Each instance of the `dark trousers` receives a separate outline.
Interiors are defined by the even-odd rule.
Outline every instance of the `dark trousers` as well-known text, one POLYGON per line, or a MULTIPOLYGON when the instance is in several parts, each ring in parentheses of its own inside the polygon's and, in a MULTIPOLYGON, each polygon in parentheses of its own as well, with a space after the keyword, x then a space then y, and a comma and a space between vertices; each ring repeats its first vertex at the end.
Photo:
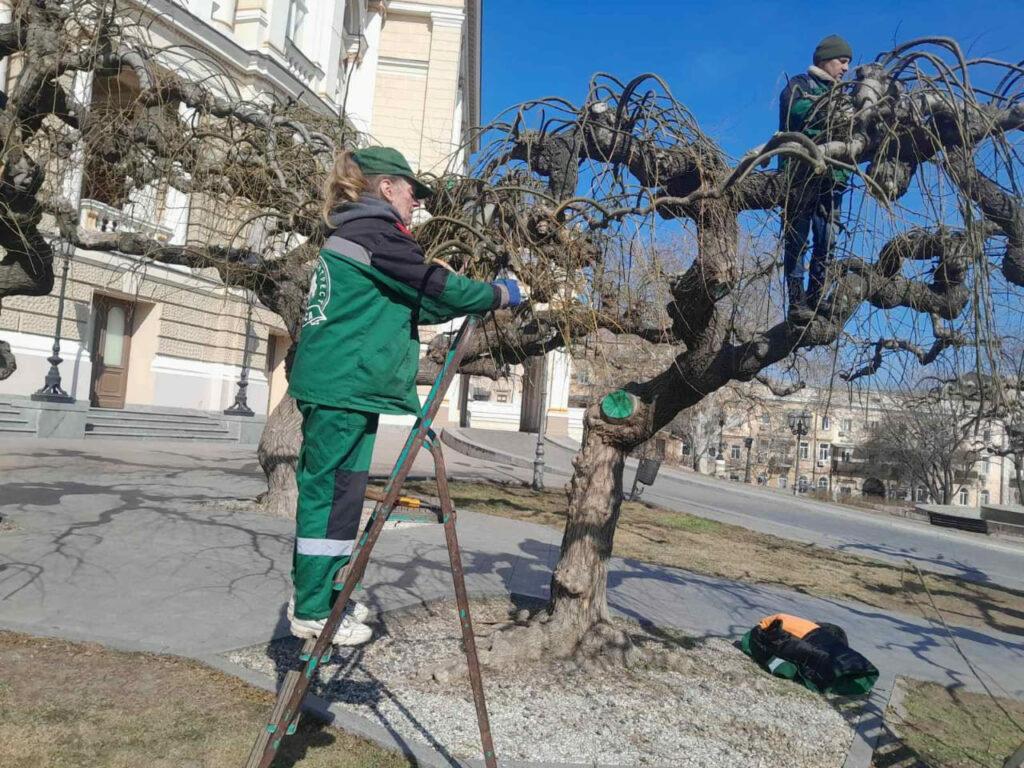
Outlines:
POLYGON ((299 401, 297 405, 303 419, 303 440, 296 467, 298 498, 292 574, 295 591, 295 617, 303 619, 322 619, 327 617, 338 594, 334 589, 334 576, 349 560, 359 532, 359 526, 378 423, 378 414, 354 411, 299 401))
POLYGON ((801 305, 816 307, 823 297, 827 269, 834 259, 841 199, 845 189, 844 185, 829 188, 811 200, 789 201, 783 217, 784 268, 788 297, 790 306, 801 305), (804 288, 804 259, 809 234, 813 239, 807 289, 804 288))

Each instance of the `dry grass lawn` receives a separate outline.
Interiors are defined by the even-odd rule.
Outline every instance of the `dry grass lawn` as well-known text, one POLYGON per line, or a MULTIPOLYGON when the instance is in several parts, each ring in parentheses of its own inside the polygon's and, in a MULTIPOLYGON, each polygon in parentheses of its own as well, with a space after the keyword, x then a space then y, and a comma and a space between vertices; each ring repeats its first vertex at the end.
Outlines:
POLYGON ((1024 743, 1024 703, 1005 699, 994 700, 985 695, 962 692, 936 684, 903 679, 901 683, 906 692, 899 712, 889 711, 885 717, 902 738, 880 748, 874 759, 874 768, 909 768, 924 765, 933 768, 1003 768, 1008 757, 1024 743))
MULTIPOLYGON (((751 583, 777 585, 817 596, 857 601, 876 607, 939 620, 931 600, 947 623, 994 629, 1024 636, 1024 593, 996 585, 972 582, 954 577, 927 573, 924 577, 931 599, 913 569, 792 541, 644 503, 625 502, 614 542, 614 555, 751 583)), ((451 489, 456 507, 564 529, 567 499, 561 489, 538 493, 527 487, 501 484, 454 482, 451 489)), ((407 482, 406 492, 427 496, 437 493, 432 482, 407 482)))
MULTIPOLYGON (((112 651, 101 646, 35 637, 0 631, 0 764, 6 768, 140 768, 219 768, 243 765, 257 733, 274 705, 272 695, 200 664, 176 657, 112 651)), ((304 768, 397 768, 410 765, 403 757, 304 716, 296 734, 286 739, 273 765, 278 768, 300 764, 304 768)))

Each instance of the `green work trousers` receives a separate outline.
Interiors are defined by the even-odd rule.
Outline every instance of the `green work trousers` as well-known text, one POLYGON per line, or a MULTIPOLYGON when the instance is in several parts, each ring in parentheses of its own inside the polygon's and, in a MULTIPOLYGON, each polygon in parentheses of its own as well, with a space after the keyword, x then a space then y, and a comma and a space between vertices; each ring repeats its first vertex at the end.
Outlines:
POLYGON ((298 457, 296 471, 298 498, 292 577, 295 590, 295 617, 303 619, 322 619, 328 616, 338 593, 332 588, 335 575, 349 560, 357 535, 379 417, 376 413, 360 412, 300 401, 297 405, 302 417, 303 442, 298 457))

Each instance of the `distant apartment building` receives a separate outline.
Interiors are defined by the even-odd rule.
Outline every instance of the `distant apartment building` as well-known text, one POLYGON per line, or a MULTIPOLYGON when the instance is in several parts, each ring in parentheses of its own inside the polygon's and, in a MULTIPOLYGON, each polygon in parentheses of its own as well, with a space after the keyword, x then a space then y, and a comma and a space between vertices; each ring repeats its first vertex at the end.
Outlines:
MULTIPOLYGON (((742 406, 722 409, 719 437, 703 470, 736 481, 746 481, 781 490, 838 499, 847 498, 886 499, 911 503, 939 502, 922 483, 899 478, 866 460, 864 449, 871 432, 884 420, 893 418, 908 402, 906 395, 887 392, 837 392, 811 388, 781 399, 763 390, 742 406), (791 415, 806 414, 806 434, 798 434, 792 429, 791 415)), ((959 468, 954 479, 954 504, 975 507, 991 504, 1021 504, 1016 483, 1013 459, 981 450, 972 466, 959 468)), ((998 423, 981 426, 983 444, 1001 446, 1007 439, 998 423)), ((680 439, 676 448, 679 459, 687 464, 692 447, 680 439)))

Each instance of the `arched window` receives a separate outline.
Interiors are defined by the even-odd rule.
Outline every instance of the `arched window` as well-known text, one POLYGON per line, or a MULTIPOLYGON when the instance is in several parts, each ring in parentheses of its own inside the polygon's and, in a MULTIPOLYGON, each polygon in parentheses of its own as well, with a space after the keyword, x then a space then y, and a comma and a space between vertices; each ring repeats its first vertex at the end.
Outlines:
POLYGON ((979 503, 982 505, 988 505, 990 502, 990 492, 987 490, 983 490, 980 492, 979 503))
POLYGON ((969 494, 968 489, 965 487, 960 489, 959 494, 959 504, 965 507, 968 503, 969 494))
POLYGON ((800 476, 798 482, 798 490, 802 493, 807 491, 808 485, 808 478, 805 476, 800 476))
POLYGON ((820 489, 827 490, 828 486, 828 478, 824 476, 818 479, 818 486, 820 489))

